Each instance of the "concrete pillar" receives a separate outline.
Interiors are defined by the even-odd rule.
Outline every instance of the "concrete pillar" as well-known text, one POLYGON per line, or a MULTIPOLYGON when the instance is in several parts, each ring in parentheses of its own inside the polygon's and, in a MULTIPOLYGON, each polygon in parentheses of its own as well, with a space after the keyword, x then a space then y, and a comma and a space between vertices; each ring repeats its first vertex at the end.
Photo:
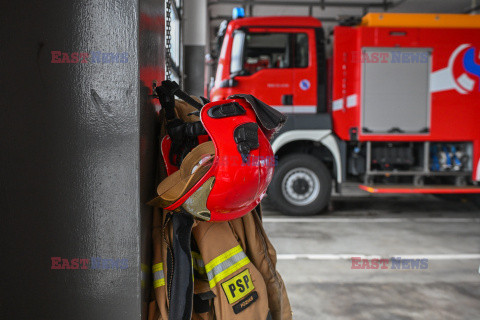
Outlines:
POLYGON ((184 1, 184 32, 184 59, 185 73, 184 88, 188 93, 196 95, 204 95, 204 64, 205 50, 207 38, 207 0, 202 0, 188 1, 184 1))
POLYGON ((45 1, 20 0, 4 2, 0 11, 2 21, 0 55, 1 92, 0 97, 0 224, 2 289, 0 295, 0 319, 140 319, 148 301, 148 286, 142 291, 141 263, 150 264, 149 254, 151 209, 144 204, 152 195, 155 173, 153 163, 155 136, 154 106, 148 96, 151 79, 163 77, 164 38, 163 33, 164 14, 163 1, 141 0, 107 1, 55 0, 45 1))

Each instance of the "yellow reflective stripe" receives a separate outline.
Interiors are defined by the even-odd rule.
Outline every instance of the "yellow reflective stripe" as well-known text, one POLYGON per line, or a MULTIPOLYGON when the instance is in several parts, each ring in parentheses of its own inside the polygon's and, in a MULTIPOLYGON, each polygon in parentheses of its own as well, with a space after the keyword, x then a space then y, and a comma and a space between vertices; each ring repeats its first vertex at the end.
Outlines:
POLYGON ((209 272, 216 266, 227 260, 238 253, 243 251, 240 245, 238 245, 219 256, 214 259, 208 263, 205 267, 207 273, 209 272))
POLYGON ((250 261, 247 256, 245 258, 236 263, 225 270, 216 275, 215 275, 213 279, 209 280, 209 284, 210 288, 214 288, 216 284, 222 280, 238 270, 249 263, 250 261))
POLYGON ((152 271, 155 272, 160 271, 158 270, 163 270, 163 263, 156 263, 158 264, 154 264, 152 268, 152 271))
POLYGON ((154 288, 157 288, 165 285, 165 281, 163 277, 162 279, 156 280, 154 282, 154 288))
POLYGON ((154 264, 152 268, 154 279, 153 284, 155 289, 156 288, 166 285, 165 284, 165 282, 163 270, 163 263, 156 263, 158 264, 154 264))

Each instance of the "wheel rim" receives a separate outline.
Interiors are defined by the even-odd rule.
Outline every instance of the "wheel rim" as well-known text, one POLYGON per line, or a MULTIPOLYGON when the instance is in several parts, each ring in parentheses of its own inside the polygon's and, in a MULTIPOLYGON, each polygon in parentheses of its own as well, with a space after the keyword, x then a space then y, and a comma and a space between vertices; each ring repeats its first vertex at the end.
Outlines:
POLYGON ((310 169, 301 167, 303 168, 296 168, 289 171, 284 177, 282 181, 282 193, 286 200, 292 204, 302 206, 312 203, 318 196, 320 192, 320 182, 318 176, 310 169))

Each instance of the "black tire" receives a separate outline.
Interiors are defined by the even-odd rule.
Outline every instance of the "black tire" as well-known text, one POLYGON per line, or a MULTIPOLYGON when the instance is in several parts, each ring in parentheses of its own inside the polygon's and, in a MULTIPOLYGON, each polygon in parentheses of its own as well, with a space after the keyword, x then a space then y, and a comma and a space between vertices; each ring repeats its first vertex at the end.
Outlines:
POLYGON ((269 202, 279 211, 287 215, 296 216, 308 216, 318 214, 327 206, 331 193, 332 177, 326 166, 318 159, 311 155, 298 153, 289 155, 281 158, 275 170, 273 178, 268 190, 269 202))

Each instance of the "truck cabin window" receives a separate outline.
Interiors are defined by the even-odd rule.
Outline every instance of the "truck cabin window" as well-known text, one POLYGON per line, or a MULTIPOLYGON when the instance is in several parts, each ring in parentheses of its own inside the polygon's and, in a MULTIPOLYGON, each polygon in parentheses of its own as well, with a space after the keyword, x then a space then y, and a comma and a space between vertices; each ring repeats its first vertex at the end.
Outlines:
POLYGON ((242 31, 235 31, 232 46, 231 60, 230 73, 233 75, 238 74, 242 71, 243 51, 243 46, 245 38, 245 33, 242 31))
POLYGON ((232 75, 251 75, 263 69, 274 68, 303 68, 308 67, 308 36, 304 33, 254 33, 246 34, 243 32, 236 32, 234 36, 232 47, 231 66, 230 70, 232 75))

